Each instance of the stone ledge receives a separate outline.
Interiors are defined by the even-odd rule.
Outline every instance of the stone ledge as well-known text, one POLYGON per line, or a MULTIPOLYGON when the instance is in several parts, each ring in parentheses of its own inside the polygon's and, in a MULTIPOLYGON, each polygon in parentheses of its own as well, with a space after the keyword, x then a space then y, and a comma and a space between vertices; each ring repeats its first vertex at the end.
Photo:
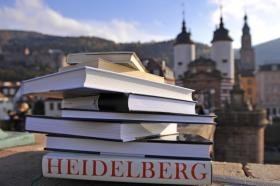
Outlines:
POLYGON ((280 174, 279 176, 280 169, 280 165, 262 164, 245 163, 245 164, 238 163, 222 162, 215 162, 214 160, 213 165, 213 182, 216 183, 225 184, 250 185, 280 185, 280 174))
MULTIPOLYGON (((6 156, 0 159, 0 166, 6 169, 0 169, 0 185, 7 185, 5 186, 14 185, 31 185, 31 183, 36 181, 36 185, 59 185, 63 186, 94 185, 98 186, 111 185, 119 186, 122 185, 128 186, 132 183, 124 183, 102 182, 93 181, 73 180, 65 179, 45 178, 41 177, 41 162, 42 156, 46 153, 40 149, 39 151, 33 151, 21 152, 6 156)), ((239 163, 213 162, 213 185, 219 186, 222 185, 268 185, 266 186, 275 185, 280 185, 279 173, 280 165, 271 165, 251 164, 243 165, 239 163), (248 170, 250 174, 246 173, 248 170)), ((142 184, 132 184, 134 185, 144 185, 142 184)), ((143 184, 146 185, 152 185, 148 184, 143 184)))
MULTIPOLYGON (((108 185, 129 186, 130 184, 106 182, 85 181, 48 178, 44 178, 40 177, 41 173, 41 161, 42 157, 45 153, 43 149, 45 145, 45 135, 39 134, 34 134, 36 140, 36 144, 5 149, 0 151, 0 167, 5 167, 5 169, 0 169, 0 185, 11 186, 17 185, 26 186, 30 186, 32 182, 38 179, 35 185, 57 185, 74 186, 83 185, 87 186, 93 185, 100 186, 108 185)), ((262 164, 254 164, 250 163, 246 164, 226 162, 219 162, 213 161, 213 185, 217 186, 226 185, 280 185, 280 165, 262 164)), ((134 185, 143 185, 141 184, 133 184, 134 185)))
MULTIPOLYGON (((0 150, 5 148, 17 146, 28 145, 33 144, 35 143, 35 139, 34 135, 30 133, 20 132, 1 132, 0 144, 0 150)), ((0 130, 1 131, 1 128, 0 130)))

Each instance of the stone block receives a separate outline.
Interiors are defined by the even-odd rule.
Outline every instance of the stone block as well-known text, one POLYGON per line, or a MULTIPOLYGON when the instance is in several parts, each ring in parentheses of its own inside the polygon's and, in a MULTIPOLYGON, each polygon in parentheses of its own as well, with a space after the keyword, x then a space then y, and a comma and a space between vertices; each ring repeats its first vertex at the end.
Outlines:
POLYGON ((258 164, 250 163, 246 165, 245 164, 245 169, 251 177, 260 179, 265 180, 267 180, 280 181, 280 166, 278 165, 262 164, 258 164))
POLYGON ((242 164, 238 163, 220 162, 215 161, 214 163, 213 161, 213 175, 220 176, 225 176, 242 177, 246 177, 242 169, 242 164))
POLYGON ((4 132, 5 136, 6 137, 1 138, 0 141, 0 150, 5 148, 17 146, 33 144, 35 143, 35 138, 33 134, 24 132, 4 132))

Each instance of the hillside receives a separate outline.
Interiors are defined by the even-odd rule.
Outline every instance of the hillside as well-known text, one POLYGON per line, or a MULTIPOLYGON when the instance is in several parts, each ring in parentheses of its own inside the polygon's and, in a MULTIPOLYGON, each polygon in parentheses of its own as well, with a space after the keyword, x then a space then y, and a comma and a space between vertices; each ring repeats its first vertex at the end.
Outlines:
MULTIPOLYGON (((172 66, 173 58, 173 40, 159 42, 137 43, 116 43, 112 41, 95 37, 64 37, 47 35, 35 32, 3 30, 0 30, 0 45, 2 49, 2 57, 0 60, 0 80, 19 80, 29 78, 38 75, 49 73, 55 70, 50 66, 46 65, 44 61, 51 59, 49 55, 49 49, 56 49, 61 50, 65 53, 78 52, 87 52, 110 51, 134 51, 142 58, 158 58, 166 61, 169 66, 172 66), (27 57, 23 55, 24 48, 28 48, 31 52, 32 56, 27 57), (16 73, 24 72, 20 78, 16 73)), ((209 48, 206 44, 196 43, 197 56, 209 54, 209 48)))
POLYGON ((280 64, 280 38, 278 38, 255 46, 256 59, 256 63, 258 66, 264 64, 275 63, 280 64))

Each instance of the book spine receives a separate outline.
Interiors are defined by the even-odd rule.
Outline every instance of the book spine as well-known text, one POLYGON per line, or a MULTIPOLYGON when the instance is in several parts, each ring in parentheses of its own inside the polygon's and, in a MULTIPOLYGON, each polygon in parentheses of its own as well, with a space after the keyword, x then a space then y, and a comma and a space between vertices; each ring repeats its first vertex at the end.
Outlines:
POLYGON ((145 158, 137 157, 129 157, 107 156, 93 155, 89 156, 83 155, 77 155, 64 153, 60 155, 51 155, 47 154, 43 157, 42 164, 42 168, 43 176, 47 177, 64 178, 74 179, 91 180, 105 181, 126 182, 147 183, 173 184, 194 185, 202 185, 211 183, 212 172, 211 161, 182 160, 162 159, 145 158))
POLYGON ((81 97, 71 98, 67 98, 63 99, 62 104, 62 108, 69 108, 84 109, 99 110, 98 102, 99 98, 99 95, 95 95, 93 96, 81 97))
POLYGON ((101 111, 116 111, 125 112, 129 111, 128 104, 129 95, 121 93, 115 93, 113 94, 100 94, 98 101, 98 106, 101 111))
POLYGON ((74 108, 87 109, 105 111, 116 111, 125 112, 129 111, 128 104, 128 96, 127 94, 119 93, 109 94, 103 93, 103 94, 92 96, 87 97, 69 98, 64 99, 62 103, 62 108, 74 108))

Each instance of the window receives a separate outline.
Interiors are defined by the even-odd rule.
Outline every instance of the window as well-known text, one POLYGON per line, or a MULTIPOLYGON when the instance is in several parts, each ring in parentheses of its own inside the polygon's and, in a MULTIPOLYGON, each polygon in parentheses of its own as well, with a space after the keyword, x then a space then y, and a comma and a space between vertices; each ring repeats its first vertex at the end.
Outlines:
POLYGON ((251 85, 252 84, 252 80, 250 79, 247 80, 248 85, 251 85))
POLYGON ((276 108, 273 108, 272 113, 274 115, 278 114, 276 112, 276 108))
POLYGON ((183 63, 182 62, 178 62, 178 66, 182 66, 183 63))
POLYGON ((57 106, 58 110, 61 109, 61 103, 57 103, 57 106))
POLYGON ((222 73, 223 76, 228 76, 228 73, 222 73))
POLYGON ((223 59, 222 61, 223 63, 227 63, 229 61, 227 59, 223 59))
POLYGON ((222 93, 225 93, 225 95, 228 91, 226 89, 222 89, 222 93))
POLYGON ((49 108, 50 110, 54 110, 54 104, 53 103, 49 103, 49 108))
POLYGON ((247 91, 249 95, 252 95, 252 89, 250 88, 248 88, 247 91))

